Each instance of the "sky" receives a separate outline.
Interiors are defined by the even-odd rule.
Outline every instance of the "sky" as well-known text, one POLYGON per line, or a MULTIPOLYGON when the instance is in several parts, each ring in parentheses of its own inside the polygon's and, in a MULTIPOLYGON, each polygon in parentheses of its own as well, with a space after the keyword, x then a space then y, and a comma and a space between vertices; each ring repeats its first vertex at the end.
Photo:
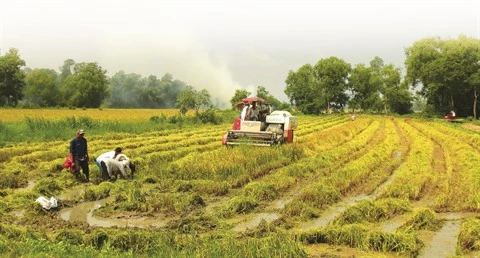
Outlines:
POLYGON ((279 100, 289 101, 284 92, 286 79, 289 71, 295 71, 306 63, 314 65, 321 59, 335 56, 354 66, 362 63, 367 64, 376 56, 382 58, 385 64, 393 64, 404 71, 405 49, 420 39, 439 36, 443 39, 454 39, 464 35, 480 39, 480 0, 368 0, 297 0, 260 0, 256 1, 204 0, 151 1, 143 0, 130 1, 120 0, 0 0, 0 55, 12 48, 18 49, 21 57, 29 68, 49 68, 58 71, 64 60, 72 58, 76 62, 96 62, 112 76, 117 72, 134 73, 144 76, 155 75, 160 78, 166 73, 198 89, 208 89, 216 103, 227 104, 237 89, 245 89, 255 94, 255 87, 262 85, 279 100))

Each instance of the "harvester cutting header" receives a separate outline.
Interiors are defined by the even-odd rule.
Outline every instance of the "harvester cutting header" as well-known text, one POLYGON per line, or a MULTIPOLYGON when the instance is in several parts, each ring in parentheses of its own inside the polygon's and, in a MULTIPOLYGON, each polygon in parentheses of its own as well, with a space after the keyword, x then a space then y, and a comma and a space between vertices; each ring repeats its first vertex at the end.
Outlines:
POLYGON ((232 127, 224 136, 221 143, 228 146, 233 145, 245 144, 259 146, 268 146, 279 145, 285 143, 292 143, 294 138, 294 131, 297 127, 298 122, 297 117, 293 116, 287 111, 272 111, 271 106, 264 99, 256 97, 242 99, 244 100, 236 105, 238 108, 242 109, 241 115, 236 119, 232 127))

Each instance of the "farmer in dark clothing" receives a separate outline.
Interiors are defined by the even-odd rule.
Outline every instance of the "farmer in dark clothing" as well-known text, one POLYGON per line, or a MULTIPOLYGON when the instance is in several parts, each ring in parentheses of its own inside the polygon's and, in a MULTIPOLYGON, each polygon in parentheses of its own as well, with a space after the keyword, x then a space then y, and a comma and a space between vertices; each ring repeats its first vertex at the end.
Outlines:
POLYGON ((70 145, 70 155, 71 155, 75 165, 74 170, 74 174, 78 180, 80 176, 80 168, 81 168, 86 178, 87 183, 89 180, 89 168, 88 163, 89 159, 88 154, 87 141, 84 137, 84 130, 78 130, 75 138, 71 140, 70 145))

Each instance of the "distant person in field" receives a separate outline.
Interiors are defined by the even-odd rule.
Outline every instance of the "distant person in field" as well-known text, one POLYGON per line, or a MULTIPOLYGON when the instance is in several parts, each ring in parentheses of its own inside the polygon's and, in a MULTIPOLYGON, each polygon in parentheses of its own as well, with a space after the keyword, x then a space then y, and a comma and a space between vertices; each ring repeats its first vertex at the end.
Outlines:
POLYGON ((456 115, 455 111, 453 109, 450 113, 452 118, 455 119, 456 115))
POLYGON ((86 178, 86 181, 89 182, 89 170, 88 163, 89 159, 88 152, 88 146, 87 141, 84 137, 85 131, 81 129, 77 131, 76 137, 71 140, 69 149, 70 151, 70 155, 75 165, 74 168, 74 174, 77 179, 80 179, 80 170, 81 168, 86 178))
POLYGON ((351 119, 353 122, 356 118, 354 114, 351 114, 351 119))

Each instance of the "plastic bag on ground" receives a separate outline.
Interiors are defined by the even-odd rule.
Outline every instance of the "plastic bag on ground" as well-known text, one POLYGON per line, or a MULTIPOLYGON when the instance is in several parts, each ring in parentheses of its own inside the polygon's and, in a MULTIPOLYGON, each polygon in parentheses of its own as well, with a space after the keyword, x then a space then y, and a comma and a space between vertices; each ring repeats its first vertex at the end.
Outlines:
POLYGON ((54 197, 51 197, 50 200, 45 197, 41 196, 42 197, 37 198, 35 202, 39 203, 44 209, 50 210, 52 208, 56 208, 58 206, 57 201, 54 197))

